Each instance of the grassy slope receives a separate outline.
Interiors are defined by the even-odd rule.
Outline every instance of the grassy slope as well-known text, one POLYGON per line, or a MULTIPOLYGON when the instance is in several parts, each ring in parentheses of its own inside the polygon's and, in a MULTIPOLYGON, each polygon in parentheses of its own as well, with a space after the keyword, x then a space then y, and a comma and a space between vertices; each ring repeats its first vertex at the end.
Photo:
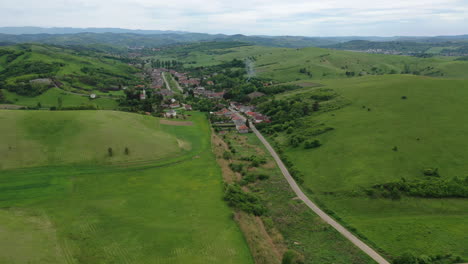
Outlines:
POLYGON ((3 139, 0 143, 0 168, 11 168, 28 166, 61 165, 68 163, 102 163, 129 162, 137 160, 155 160, 180 154, 183 150, 178 147, 177 140, 174 136, 157 130, 158 123, 154 118, 126 113, 105 111, 66 111, 62 112, 40 111, 0 111, 0 118, 3 124, 0 129, 3 139), (112 158, 107 157, 107 148, 112 147, 115 153, 112 158), (124 155, 124 147, 130 148, 131 155, 124 155))
MULTIPOLYGON (((0 252, 0 262, 15 263, 25 263, 25 259, 34 263, 229 263, 252 263, 251 256, 240 232, 230 217, 230 211, 221 200, 222 192, 220 171, 209 148, 209 128, 203 115, 194 114, 195 127, 158 125, 156 119, 130 114, 111 112, 112 131, 118 130, 130 132, 135 136, 134 144, 151 144, 144 134, 153 132, 152 139, 157 141, 161 153, 168 149, 163 145, 178 149, 177 145, 172 143, 174 137, 191 144, 191 150, 181 152, 182 156, 172 158, 135 167, 87 165, 78 167, 66 165, 58 167, 44 167, 9 170, 3 170, 0 176, 0 208, 0 222, 3 223, 0 241, 8 241, 7 245, 16 245, 17 251, 24 249, 21 254, 5 251, 0 252), (125 115, 131 115, 134 125, 121 127, 118 119, 122 118, 128 120, 125 115), (23 239, 29 229, 35 230, 27 234, 29 239, 23 239), (170 135, 166 139, 156 134, 170 135), (47 245, 41 241, 48 237, 47 245)), ((91 128, 97 120, 91 116, 81 116, 80 122, 87 122, 91 128)), ((96 137, 110 136, 104 131, 94 130, 96 137)), ((66 115, 87 115, 82 112, 67 112, 66 115)), ((40 128, 33 128, 36 134, 47 132, 40 128)), ((68 137, 71 141, 81 142, 79 137, 68 137)), ((29 115, 40 115, 44 112, 25 112, 29 115)), ((49 136, 40 141, 49 143, 49 136)), ((72 126, 65 126, 61 134, 72 126)), ((79 134, 86 134, 86 130, 81 130, 79 134)))
MULTIPOLYGON (((55 77, 60 80, 67 75, 86 76, 81 70, 84 66, 93 69, 101 69, 114 75, 113 79, 117 76, 121 78, 134 79, 132 73, 136 73, 136 69, 118 61, 96 56, 81 55, 74 51, 68 49, 46 45, 32 44, 26 46, 32 50, 30 51, 26 51, 19 46, 14 46, 2 47, 2 49, 21 51, 26 52, 7 65, 12 65, 27 62, 36 62, 38 61, 48 63, 62 63, 64 66, 60 68, 55 77)), ((10 82, 17 79, 29 79, 34 78, 34 75, 17 75, 6 80, 10 82)), ((92 90, 95 87, 76 81, 72 85, 92 90)), ((7 67, 5 56, 0 56, 0 69, 7 67)), ((62 80, 65 89, 71 89, 71 83, 65 82, 62 80)), ((101 77, 109 78, 109 76, 98 73, 97 74, 101 77)))
POLYGON ((43 107, 47 107, 58 106, 58 98, 61 97, 63 107, 73 107, 85 105, 94 105, 102 109, 116 109, 118 105, 117 101, 111 98, 99 98, 92 100, 86 96, 82 96, 68 93, 58 88, 51 88, 42 94, 38 96, 34 97, 22 96, 6 90, 2 90, 3 93, 6 99, 17 105, 32 107, 36 107, 40 102, 43 107))
POLYGON ((404 198, 398 201, 383 199, 372 199, 348 194, 353 191, 376 184, 398 180, 402 177, 409 179, 422 177, 421 169, 432 167, 438 167, 443 177, 465 176, 468 169, 466 158, 468 150, 464 145, 468 131, 468 112, 464 98, 468 97, 468 82, 459 80, 446 80, 409 76, 380 76, 350 79, 325 81, 326 87, 334 89, 352 101, 351 105, 339 110, 310 117, 308 122, 312 125, 322 123, 337 129, 318 137, 324 145, 318 149, 306 150, 300 148, 287 150, 287 154, 306 176, 304 186, 314 192, 314 197, 322 201, 340 217, 386 251, 393 255, 399 255, 408 250, 421 254, 436 254, 453 253, 468 258, 466 229, 468 231, 468 204, 465 199, 430 199, 404 198), (334 192, 336 195, 325 195, 324 192, 334 192), (397 152, 391 151, 394 146, 399 147, 397 152), (402 100, 401 96, 407 96, 408 100, 402 100))
MULTIPOLYGON (((399 73, 405 70, 405 65, 408 65, 410 71, 419 71, 421 75, 429 75, 458 78, 464 78, 468 77, 468 63, 453 61, 453 58, 445 57, 437 57, 425 59, 406 56, 371 54, 316 48, 290 49, 291 48, 276 48, 256 46, 248 46, 236 48, 219 50, 221 52, 194 52, 178 57, 178 60, 189 62, 193 61, 197 62, 196 66, 217 64, 224 61, 228 61, 237 58, 256 57, 255 63, 257 75, 261 77, 268 77, 280 82, 286 82, 295 81, 301 79, 311 79, 305 74, 299 73, 299 69, 304 68, 311 72, 313 80, 329 79, 346 76, 346 71, 351 71, 357 74, 361 72, 373 73, 372 68, 376 67, 380 71, 384 73, 389 73, 393 70, 399 73)), ((194 65, 189 63, 187 66, 194 65)))
MULTIPOLYGON (((267 162, 265 165, 249 169, 250 173, 264 174, 269 175, 269 179, 256 182, 248 187, 256 192, 265 202, 269 211, 268 216, 264 216, 263 219, 269 231, 273 227, 280 231, 283 242, 290 249, 294 249, 304 255, 306 264, 317 263, 361 263, 375 263, 370 258, 354 246, 331 227, 322 220, 308 208, 305 204, 298 200, 279 169, 274 162, 272 157, 254 134, 240 135, 236 133, 230 133, 225 137, 232 143, 231 147, 237 151, 233 155, 234 160, 253 155, 260 157, 265 157, 267 162)), ((274 239, 278 240, 278 235, 271 234, 274 239)))

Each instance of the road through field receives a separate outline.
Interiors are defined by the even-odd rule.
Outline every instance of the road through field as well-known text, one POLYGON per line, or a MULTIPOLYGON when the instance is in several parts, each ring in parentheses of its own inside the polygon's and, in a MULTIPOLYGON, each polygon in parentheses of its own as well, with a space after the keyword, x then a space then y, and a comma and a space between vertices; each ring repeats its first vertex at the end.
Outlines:
POLYGON ((381 264, 391 264, 374 250, 367 245, 345 228, 333 219, 323 211, 305 195, 290 174, 278 155, 268 142, 262 135, 255 127, 250 121, 249 123, 252 130, 262 142, 273 157, 281 170, 284 176, 293 190, 300 199, 314 212, 326 222, 334 228, 352 243, 363 251, 378 263, 381 264))

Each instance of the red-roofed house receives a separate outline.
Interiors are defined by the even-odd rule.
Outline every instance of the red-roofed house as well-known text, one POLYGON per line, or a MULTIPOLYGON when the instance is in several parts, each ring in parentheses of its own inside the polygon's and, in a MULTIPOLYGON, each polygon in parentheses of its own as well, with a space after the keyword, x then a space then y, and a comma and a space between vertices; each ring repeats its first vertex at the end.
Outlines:
POLYGON ((244 134, 242 133, 247 133, 249 132, 249 128, 245 125, 239 125, 241 126, 237 126, 236 128, 239 133, 244 134))

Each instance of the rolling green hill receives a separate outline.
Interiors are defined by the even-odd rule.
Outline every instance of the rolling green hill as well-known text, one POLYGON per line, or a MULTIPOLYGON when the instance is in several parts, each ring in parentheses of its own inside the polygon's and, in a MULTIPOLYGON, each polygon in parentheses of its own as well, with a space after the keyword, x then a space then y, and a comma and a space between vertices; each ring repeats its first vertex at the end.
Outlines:
POLYGON ((196 51, 189 53, 171 54, 171 58, 187 62, 196 62, 196 64, 189 64, 185 66, 200 66, 213 65, 239 58, 253 58, 257 76, 272 79, 279 82, 288 82, 307 79, 318 80, 369 75, 396 74, 403 73, 446 78, 468 78, 468 63, 464 61, 457 61, 452 57, 442 57, 420 58, 405 56, 373 54, 362 53, 316 48, 293 49, 289 48, 276 48, 257 46, 247 46, 227 49, 216 49, 210 52, 202 51, 196 51), (304 69, 302 74, 300 69, 304 69))
POLYGON ((65 112, 35 111, 0 111, 1 127, 1 164, 9 169, 0 169, 0 225, 1 263, 204 263, 253 263, 249 250, 239 229, 232 220, 230 210, 222 200, 222 176, 210 147, 210 129, 203 114, 193 113, 189 124, 177 125, 165 124, 156 118, 126 113, 106 111, 69 111, 65 112), (108 147, 114 148, 112 158, 108 153, 108 147), (129 147, 128 156, 124 150, 125 146, 129 147))
POLYGON ((59 47, 35 44, 23 44, 21 45, 9 46, 0 48, 0 87, 21 95, 32 96, 36 96, 44 92, 51 87, 57 86, 64 90, 87 92, 94 90, 108 91, 117 89, 121 86, 129 85, 139 81, 134 74, 137 70, 118 60, 108 56, 98 53, 94 53, 88 50, 86 52, 59 47))
POLYGON ((468 259, 466 230, 468 230, 467 176, 468 167, 465 161, 468 152, 464 144, 468 130, 468 116, 465 99, 468 95, 468 82, 464 80, 454 80, 404 75, 388 75, 323 81, 324 87, 299 90, 281 97, 281 99, 293 98, 298 101, 314 102, 323 91, 336 96, 332 99, 322 98, 319 111, 294 121, 299 124, 293 130, 272 134, 271 139, 283 146, 287 158, 303 175, 303 187, 310 195, 346 223, 386 252, 395 257, 409 251, 417 255, 438 255, 453 254, 468 259), (306 148, 303 142, 294 147, 290 142, 293 136, 301 142, 316 139, 323 145, 317 148, 306 148), (464 187, 465 195, 461 193, 464 187))

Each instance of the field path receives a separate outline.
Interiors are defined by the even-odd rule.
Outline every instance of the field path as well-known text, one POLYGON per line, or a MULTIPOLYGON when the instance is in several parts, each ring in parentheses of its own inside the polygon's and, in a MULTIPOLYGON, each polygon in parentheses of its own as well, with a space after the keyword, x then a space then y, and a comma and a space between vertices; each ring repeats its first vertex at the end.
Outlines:
POLYGON ((333 219, 323 211, 305 195, 290 174, 278 155, 268 142, 262 135, 255 127, 250 121, 249 123, 252 130, 256 135, 262 142, 273 157, 281 170, 284 176, 295 193, 307 206, 321 218, 330 225, 334 228, 352 243, 359 248, 373 259, 380 264, 391 264, 374 250, 367 245, 345 228, 333 219))
POLYGON ((166 78, 165 73, 166 72, 162 72, 161 75, 166 85, 166 87, 167 89, 172 91, 172 89, 170 85, 169 84, 169 83, 166 78))

